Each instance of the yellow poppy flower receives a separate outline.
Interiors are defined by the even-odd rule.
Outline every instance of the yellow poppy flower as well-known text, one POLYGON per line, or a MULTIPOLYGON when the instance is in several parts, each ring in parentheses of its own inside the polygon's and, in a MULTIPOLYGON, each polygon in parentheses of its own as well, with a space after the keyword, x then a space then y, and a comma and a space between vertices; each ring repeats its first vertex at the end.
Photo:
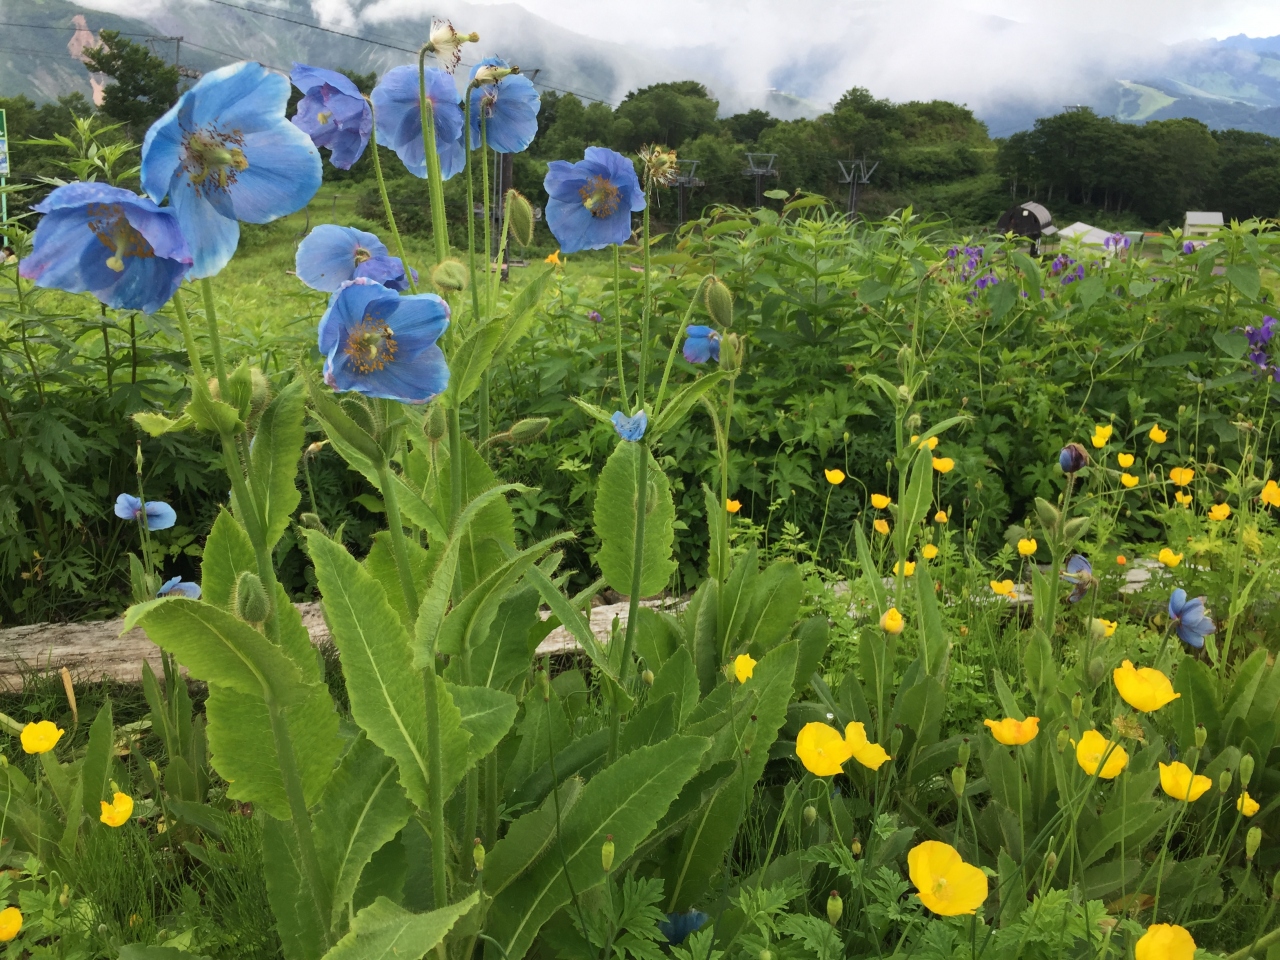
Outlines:
POLYGON ((1195 472, 1193 468, 1185 467, 1175 467, 1170 469, 1169 476, 1171 482, 1178 486, 1188 486, 1194 478, 1195 472))
POLYGON ((1193 499, 1190 494, 1179 491, 1175 493, 1175 498, 1178 503, 1184 507, 1189 507, 1193 499))
POLYGON ((1117 455, 1117 460, 1120 467, 1126 469, 1132 466, 1135 460, 1134 455, 1127 453, 1121 453, 1117 455))
POLYGON ((938 841, 926 841, 912 848, 908 855, 909 876, 923 905, 939 916, 973 915, 988 896, 988 879, 981 869, 964 862, 958 851, 949 844, 938 841))
POLYGON ((1207 515, 1210 520, 1217 522, 1227 519, 1231 514, 1231 509, 1228 503, 1217 503, 1207 511, 1207 515))
POLYGON ((1160 563, 1171 568, 1177 567, 1183 559, 1183 554, 1174 552, 1170 548, 1166 547, 1160 550, 1157 558, 1160 563))
POLYGON ((939 553, 939 548, 935 545, 931 543, 923 545, 921 552, 922 556, 927 560, 935 559, 939 553))
POLYGON ((948 516, 945 510, 939 509, 934 516, 934 522, 941 524, 946 523, 948 519, 948 516))
POLYGON ((1123 472, 1120 476, 1120 481, 1125 488, 1131 489, 1139 484, 1139 478, 1127 472, 1123 472))
POLYGON ((1150 440, 1156 444, 1163 444, 1167 439, 1167 432, 1161 429, 1158 423, 1153 425, 1148 434, 1150 440))
POLYGON ((1118 622, 1099 618, 1091 618, 1090 623, 1090 628, 1093 634, 1100 639, 1104 639, 1113 636, 1118 626, 1118 622))
POLYGON ((896 635, 902 633, 905 623, 903 616, 895 607, 890 607, 882 616, 880 620, 880 626, 885 632, 896 635))
POLYGON ((796 740, 796 754, 806 769, 817 776, 831 776, 841 772, 842 766, 852 755, 844 739, 836 729, 824 723, 810 722, 801 729, 796 740))
POLYGON ((890 526, 887 520, 881 518, 874 521, 873 526, 877 533, 884 535, 888 535, 890 531, 890 526))
POLYGON ((50 721, 45 720, 26 724, 21 731, 20 738, 23 749, 27 754, 43 754, 53 749, 65 732, 50 721))
POLYGON ((1082 770, 1091 777, 1096 774, 1103 779, 1114 779, 1127 765, 1128 755, 1122 746, 1109 741, 1096 730, 1089 730, 1083 734, 1079 743, 1075 744, 1077 761, 1082 770))
POLYGON ((920 449, 924 449, 927 447, 930 451, 934 450, 938 446, 939 440, 938 436, 934 436, 925 441, 920 444, 920 449))
POLYGON ((845 743, 851 755, 859 764, 876 772, 886 762, 892 758, 879 743, 869 742, 864 725, 860 722, 853 722, 847 725, 845 733, 845 743))
POLYGON ((1159 763, 1161 788, 1167 795, 1177 800, 1192 802, 1198 799, 1213 786, 1209 777, 1196 774, 1186 765, 1179 760, 1169 764, 1159 763))
MULTIPOLYGON (((915 571, 916 565, 913 561, 906 561, 903 567, 903 575, 909 577, 913 575, 915 571)), ((899 568, 901 564, 899 562, 895 562, 893 572, 895 576, 899 573, 899 568)))
POLYGON ((1019 555, 1025 557, 1035 555, 1038 545, 1036 538, 1023 538, 1018 541, 1017 548, 1019 555))
POLYGON ((758 661, 754 659, 747 654, 743 654, 736 657, 734 661, 734 674, 739 683, 744 683, 752 677, 754 668, 758 661))
POLYGON ((984 725, 990 729, 993 736, 999 743, 1010 746, 1024 745, 1034 739, 1038 733, 1039 717, 1029 717, 1025 720, 1020 721, 1013 718, 1005 718, 998 721, 990 719, 984 720, 984 725))
POLYGON ((1113 673, 1113 681, 1122 699, 1134 709, 1144 713, 1152 712, 1181 697, 1180 693, 1174 692, 1171 681, 1165 674, 1151 667, 1137 668, 1127 659, 1113 673))
POLYGON ((877 493, 871 495, 871 501, 873 506, 877 509, 884 509, 890 505, 892 501, 889 496, 877 493))
POLYGON ((1178 925, 1172 924, 1153 924, 1147 928, 1146 933, 1135 943, 1135 960, 1193 960, 1197 946, 1188 930, 1178 925))
POLYGON ((1260 494, 1262 502, 1266 505, 1275 507, 1280 506, 1280 487, 1275 480, 1268 480, 1260 494))
POLYGON ((1260 809, 1260 804, 1245 790, 1238 799, 1236 806, 1238 811, 1245 817, 1253 817, 1260 809))
POLYGON ((1091 438, 1091 442, 1095 449, 1100 449, 1105 446, 1112 436, 1114 427, 1111 425, 1095 425, 1093 436, 1091 438))
POLYGON ((557 266, 563 265, 564 261, 560 256, 560 251, 558 249, 544 259, 545 263, 557 266))
POLYGON ((101 801, 101 811, 100 822, 114 828, 118 828, 128 821, 132 814, 134 806, 134 800, 128 795, 118 791, 114 793, 112 802, 101 801))
POLYGON ((0 942, 7 942, 15 938, 23 925, 23 916, 18 908, 10 906, 0 912, 0 942))
POLYGON ((737 514, 740 510, 742 505, 741 505, 740 501, 732 499, 726 499, 726 511, 731 514, 737 514))
POLYGON ((1001 581, 995 580, 990 580, 990 587, 994 593, 1000 596, 1013 596, 1015 592, 1014 582, 1010 579, 1006 579, 1001 581))
POLYGON ((844 481, 847 476, 839 469, 825 469, 824 474, 827 481, 833 485, 838 485, 844 481))
POLYGON ((955 463, 953 459, 948 457, 933 457, 932 464, 934 470, 940 473, 947 473, 954 469, 955 463))

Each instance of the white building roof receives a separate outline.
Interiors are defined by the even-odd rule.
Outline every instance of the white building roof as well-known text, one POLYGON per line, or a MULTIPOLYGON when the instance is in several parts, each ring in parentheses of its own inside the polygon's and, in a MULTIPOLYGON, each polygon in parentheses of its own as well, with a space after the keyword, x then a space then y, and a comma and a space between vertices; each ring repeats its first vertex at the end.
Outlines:
POLYGON ((1225 224, 1222 212, 1188 211, 1185 215, 1185 226, 1204 226, 1221 227, 1225 224))
POLYGON ((1103 247, 1106 241, 1111 235, 1110 233, 1083 222, 1078 221, 1060 230, 1060 237, 1075 241, 1082 244, 1103 247))

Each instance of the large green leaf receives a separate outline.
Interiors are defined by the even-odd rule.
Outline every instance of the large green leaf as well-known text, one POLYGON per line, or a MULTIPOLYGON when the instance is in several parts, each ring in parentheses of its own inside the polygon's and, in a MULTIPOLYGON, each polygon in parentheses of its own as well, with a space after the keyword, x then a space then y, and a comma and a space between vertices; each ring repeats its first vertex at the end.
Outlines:
POLYGON ((664 590, 676 566, 672 553, 675 511, 668 480, 644 444, 621 442, 614 449, 599 477, 593 517, 594 529, 602 544, 596 558, 602 573, 612 588, 624 595, 631 594, 634 559, 636 551, 635 536, 638 496, 637 476, 647 476, 648 490, 645 503, 645 523, 639 594, 645 597, 664 590))
POLYGON ((455 347, 449 361, 450 373, 449 385, 442 399, 449 407, 457 407, 471 395, 479 385, 485 370, 489 367, 504 331, 503 325, 496 322, 489 322, 472 329, 455 347))
POLYGON ((396 778, 396 763, 363 736, 357 736, 325 788, 313 817, 313 827, 319 861, 333 896, 330 926, 336 929, 345 917, 364 869, 377 850, 393 839, 409 820, 412 810, 396 778))
POLYGON ((670 397, 655 418, 648 432, 648 439, 653 442, 681 424, 693 406, 724 378, 724 372, 715 370, 684 385, 670 397))
POLYGON ((718 635, 717 650, 717 662, 726 663, 731 653, 744 645, 739 642, 738 632, 745 622, 759 572, 757 550, 752 546, 733 566, 728 578, 718 592, 719 610, 717 620, 718 635))
POLYGON ((778 560, 766 567, 755 584, 742 633, 742 641, 749 646, 756 646, 766 651, 784 638, 796 620, 803 594, 802 576, 798 566, 790 561, 778 560))
POLYGON ((494 351, 493 359, 497 360, 507 353, 524 334, 533 318, 535 307, 542 302, 542 297, 555 273, 555 266, 548 266, 540 273, 532 277, 512 298, 508 305, 505 317, 498 320, 503 326, 502 335, 494 351))
POLYGON ((580 799, 563 818, 557 844, 561 856, 543 856, 519 879, 496 897, 489 912, 488 932, 495 942, 485 944, 487 960, 525 956, 539 930, 556 912, 570 901, 570 882, 579 895, 606 879, 601 867, 601 847, 607 836, 612 836, 618 868, 627 861, 636 847, 652 830, 686 782, 694 775, 708 743, 703 738, 679 736, 655 746, 638 748, 595 776, 583 789, 580 799))
POLYGON ((684 722, 698 702, 699 690, 697 674, 687 648, 681 645, 668 659, 657 673, 649 695, 650 699, 659 699, 668 695, 674 696, 678 727, 682 726, 684 722))
MULTIPOLYGON (((400 618, 406 630, 412 630, 418 613, 407 608, 396 562, 391 544, 389 531, 381 531, 374 535, 373 543, 362 564, 370 575, 382 585, 384 594, 400 618)), ((405 539, 412 578, 420 595, 426 582, 430 564, 428 554, 414 539, 405 539)))
POLYGON ((236 583, 241 572, 257 570, 254 549, 247 533, 227 509, 221 507, 204 546, 201 564, 201 581, 202 597, 206 602, 234 613, 236 583))
MULTIPOLYGON (((496 498, 489 501, 463 534, 458 549, 457 595, 461 596, 482 580, 493 568, 504 560, 503 546, 515 546, 514 518, 506 499, 496 498)), ((463 437, 460 442, 462 475, 461 502, 464 508, 482 494, 498 485, 493 473, 467 438, 463 437)), ((444 506, 444 513, 451 502, 453 481, 450 460, 453 452, 440 449, 437 473, 433 477, 434 494, 433 503, 444 506)), ((450 531, 450 536, 456 536, 458 531, 450 531)))
POLYGON ((380 897, 358 913, 352 921, 350 931, 325 955, 324 960, 419 960, 441 943, 458 920, 472 910, 480 898, 478 892, 457 903, 423 914, 414 914, 384 897, 380 897))
POLYGON ((467 746, 472 763, 487 756, 505 736, 514 723, 518 710, 518 704, 515 696, 500 690, 478 686, 445 684, 453 703, 459 711, 461 727, 471 736, 467 746))
POLYGON ((304 382, 298 377, 284 388, 268 405, 259 419, 251 450, 252 467, 250 474, 253 495, 264 522, 268 550, 273 548, 285 530, 300 501, 300 495, 296 483, 297 468, 305 436, 304 425, 304 382))
POLYGON ((569 778, 557 789, 558 797, 550 794, 540 807, 513 821, 504 837, 495 845, 486 858, 484 878, 486 893, 495 898, 547 852, 556 835, 556 822, 569 812, 580 797, 583 786, 581 779, 569 778))
POLYGON ((426 809, 428 773, 426 737, 426 709, 422 675, 414 666, 409 638, 379 583, 342 547, 317 531, 307 531, 307 542, 324 602, 325 617, 341 659, 353 717, 373 742, 398 763, 400 783, 416 806, 426 809))
POLYGON ((494 618, 482 640, 474 646, 471 656, 471 675, 473 684, 499 689, 517 677, 527 674, 537 644, 530 640, 531 629, 537 622, 538 593, 533 587, 525 586, 505 598, 498 604, 494 618))
POLYGON ((567 599, 551 580, 537 565, 527 570, 527 579, 538 591, 553 614, 580 645, 591 661, 601 681, 608 684, 612 694, 620 705, 629 699, 619 686, 617 675, 609 660, 607 652, 596 638, 587 620, 576 606, 567 599))
POLYGON ((90 727, 87 748, 81 764, 80 773, 82 784, 83 813, 93 821, 97 821, 101 812, 100 801, 111 798, 109 783, 111 776, 111 766, 114 755, 114 736, 111 701, 107 699, 103 704, 90 727))
POLYGON ((305 894, 301 860, 292 826, 288 823, 269 816, 264 819, 262 839, 263 866, 269 901, 285 960, 320 960, 328 947, 328 912, 312 897, 305 894))

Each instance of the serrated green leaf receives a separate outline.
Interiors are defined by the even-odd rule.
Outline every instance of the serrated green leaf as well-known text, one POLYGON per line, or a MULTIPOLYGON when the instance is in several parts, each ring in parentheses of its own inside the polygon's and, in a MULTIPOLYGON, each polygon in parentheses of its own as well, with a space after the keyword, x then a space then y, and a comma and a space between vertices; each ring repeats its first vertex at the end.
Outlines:
POLYGON ((204 384, 192 383, 191 398, 186 407, 183 416, 187 417, 201 430, 221 435, 236 435, 245 429, 245 425, 234 408, 226 403, 212 398, 204 384))
POLYGON ((381 896, 357 914, 352 922, 350 931, 325 955, 324 960, 418 960, 441 943, 458 920, 472 910, 480 898, 478 892, 457 903, 423 914, 415 914, 381 896))
MULTIPOLYGON (((385 597, 395 610, 406 630, 412 630, 417 616, 417 611, 408 611, 399 577, 399 572, 391 544, 389 531, 383 530, 374 535, 372 546, 362 563, 367 572, 382 585, 385 597)), ((406 547, 413 580, 420 594, 427 580, 430 564, 427 553, 415 540, 406 538, 406 547)))
POLYGON ((515 697, 503 691, 477 686, 458 685, 446 683, 446 688, 453 703, 459 711, 461 727, 470 735, 467 745, 468 766, 472 765, 490 753, 498 744, 512 727, 518 711, 518 704, 515 697))
POLYGON ((301 860, 293 827, 288 823, 269 816, 263 821, 263 867, 269 902, 285 960, 320 960, 328 946, 327 913, 313 897, 305 895, 301 860))
POLYGON ((794 562, 779 560, 769 565, 762 573, 754 586, 744 625, 742 640, 747 645, 756 645, 767 651, 786 636, 796 619, 803 596, 803 582, 799 568, 794 562))
POLYGON ((655 417, 649 429, 648 438, 653 442, 682 423, 694 404, 721 381, 725 376, 722 371, 715 370, 684 385, 667 401, 655 417))
POLYGON ((537 644, 530 640, 531 629, 537 622, 538 593, 533 587, 525 586, 502 600, 483 640, 475 646, 471 658, 472 683, 493 688, 501 688, 514 679, 527 673, 537 644))
POLYGON ((571 401, 589 416, 598 421, 612 426, 611 415, 605 410, 578 397, 570 397, 571 401))
POLYGON ((539 808, 516 819, 510 826, 506 834, 487 855, 485 865, 485 889, 489 896, 496 897, 546 853, 555 837, 557 814, 563 819, 581 796, 583 781, 571 777, 559 786, 558 797, 549 795, 539 808))
POLYGON ((1261 280, 1258 268, 1252 264, 1233 264, 1226 267, 1225 273, 1228 280, 1235 289, 1248 299, 1254 300, 1258 298, 1261 288, 1261 280))
POLYGON ((251 450, 252 467, 250 477, 254 498, 264 521, 267 547, 271 550, 283 534, 300 501, 296 480, 297 469, 305 435, 303 423, 305 410, 302 379, 295 379, 270 402, 259 419, 251 450))
POLYGON ((450 407, 456 407, 466 400, 478 387, 485 371, 489 366, 504 332, 504 325, 493 320, 473 329, 454 349, 449 359, 450 374, 449 383, 442 400, 450 407))
POLYGON ((507 308, 507 316, 496 321, 502 324, 502 334, 493 353, 493 360, 496 361, 506 354, 524 334, 533 318, 533 311, 542 301, 543 295, 555 273, 555 266, 548 266, 526 283, 511 300, 507 308))
POLYGON ((645 527, 639 594, 648 597, 664 589, 676 567, 672 554, 675 512, 669 481, 644 444, 621 442, 615 447, 599 477, 593 517, 594 529, 602 544, 596 558, 602 573, 612 588, 624 595, 631 594, 635 546, 639 476, 647 477, 648 489, 645 504, 645 527))
POLYGON ((100 801, 112 799, 109 784, 111 777, 111 766, 114 755, 114 735, 111 700, 107 699, 103 704, 90 727, 87 747, 81 765, 83 812, 91 821, 97 821, 101 813, 100 801))
POLYGON ((176 419, 171 419, 160 414, 150 412, 140 411, 133 414, 132 418, 142 431, 153 437, 158 437, 170 433, 183 431, 189 429, 195 425, 193 419, 185 413, 176 419))
POLYGON ((227 509, 221 507, 205 544, 201 562, 201 581, 202 597, 206 602, 229 612, 234 612, 235 588, 240 573, 244 571, 256 572, 256 557, 251 541, 243 528, 227 509))

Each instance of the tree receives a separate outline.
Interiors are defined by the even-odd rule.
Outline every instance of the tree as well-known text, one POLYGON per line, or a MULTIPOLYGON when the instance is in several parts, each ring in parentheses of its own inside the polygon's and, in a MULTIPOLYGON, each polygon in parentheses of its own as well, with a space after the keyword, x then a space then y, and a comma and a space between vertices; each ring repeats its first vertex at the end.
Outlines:
POLYGON ((633 151, 645 144, 653 143, 677 148, 686 141, 714 130, 717 125, 718 104, 703 85, 695 81, 680 81, 655 84, 627 94, 615 113, 620 125, 618 141, 623 150, 633 151))
POLYGON ((90 71, 105 74, 114 81, 106 86, 101 111, 111 119, 125 124, 133 138, 139 139, 148 127, 171 107, 178 97, 179 72, 177 68, 151 53, 147 47, 122 37, 118 31, 102 30, 100 34, 101 46, 86 50, 84 54, 86 66, 90 71))

